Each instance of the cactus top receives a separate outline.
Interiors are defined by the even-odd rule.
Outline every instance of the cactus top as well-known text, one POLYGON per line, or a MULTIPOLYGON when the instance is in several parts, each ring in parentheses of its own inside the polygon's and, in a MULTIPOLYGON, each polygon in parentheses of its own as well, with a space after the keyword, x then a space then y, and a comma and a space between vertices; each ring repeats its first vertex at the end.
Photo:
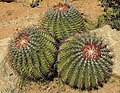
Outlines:
POLYGON ((85 41, 84 47, 83 45, 81 49, 83 53, 83 58, 87 58, 88 60, 95 59, 99 59, 100 54, 101 56, 101 50, 100 52, 101 46, 101 44, 99 44, 97 45, 95 41, 92 41, 92 43, 87 41, 86 43, 85 41))
POLYGON ((22 34, 18 34, 20 35, 16 38, 15 43, 17 48, 21 48, 27 46, 29 41, 28 34, 24 34, 26 33, 22 34))
POLYGON ((60 11, 65 11, 69 9, 70 7, 68 4, 64 3, 65 4, 59 3, 57 5, 53 6, 55 10, 60 11))

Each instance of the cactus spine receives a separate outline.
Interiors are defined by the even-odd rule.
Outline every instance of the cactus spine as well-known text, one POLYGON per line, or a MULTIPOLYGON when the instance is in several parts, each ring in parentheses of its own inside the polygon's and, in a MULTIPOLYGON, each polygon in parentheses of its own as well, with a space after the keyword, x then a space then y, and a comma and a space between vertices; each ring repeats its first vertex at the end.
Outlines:
POLYGON ((58 4, 53 6, 53 7, 48 10, 44 18, 43 19, 42 24, 43 28, 48 29, 48 30, 51 35, 59 40, 66 38, 68 36, 73 33, 78 32, 85 31, 84 20, 80 13, 72 6, 71 6, 66 3, 62 4, 63 3, 58 3, 58 4))
POLYGON ((11 61, 11 66, 23 77, 35 80, 42 80, 47 79, 52 75, 54 74, 55 70, 54 66, 55 62, 55 51, 56 53, 55 41, 52 37, 45 32, 39 28, 35 27, 31 27, 29 28, 23 29, 23 31, 19 32, 11 42, 10 41, 9 52, 11 61))
POLYGON ((78 35, 71 37, 64 42, 60 47, 58 57, 58 72, 59 76, 62 80, 62 81, 71 86, 76 88, 83 89, 88 89, 88 90, 93 88, 96 89, 100 86, 102 87, 104 82, 107 82, 110 76, 111 68, 111 66, 113 63, 111 59, 112 57, 110 50, 107 45, 107 44, 103 42, 103 40, 99 38, 92 34, 88 34, 89 33, 85 34, 78 35))

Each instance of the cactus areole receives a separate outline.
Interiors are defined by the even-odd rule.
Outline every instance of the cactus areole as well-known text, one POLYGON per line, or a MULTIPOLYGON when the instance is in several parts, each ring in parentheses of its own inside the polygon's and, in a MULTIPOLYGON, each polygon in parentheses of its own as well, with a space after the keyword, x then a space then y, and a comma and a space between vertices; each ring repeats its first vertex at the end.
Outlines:
POLYGON ((68 4, 64 3, 65 4, 59 3, 58 4, 54 6, 54 9, 58 11, 65 11, 69 9, 70 7, 68 4))
POLYGON ((15 40, 16 46, 18 48, 22 48, 27 46, 29 41, 28 34, 19 34, 18 38, 15 40))
POLYGON ((95 59, 98 60, 100 55, 101 55, 100 49, 101 47, 100 43, 99 45, 95 44, 97 43, 93 41, 92 43, 88 42, 86 42, 84 46, 83 45, 81 49, 83 53, 82 56, 83 58, 87 58, 89 60, 95 59))

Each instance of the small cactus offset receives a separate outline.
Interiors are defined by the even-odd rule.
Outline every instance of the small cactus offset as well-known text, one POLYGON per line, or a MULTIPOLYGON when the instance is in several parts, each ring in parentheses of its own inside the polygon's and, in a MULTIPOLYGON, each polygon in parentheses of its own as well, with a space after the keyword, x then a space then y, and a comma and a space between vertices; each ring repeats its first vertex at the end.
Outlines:
POLYGON ((66 3, 58 3, 58 4, 53 6, 53 7, 48 10, 44 18, 43 19, 42 24, 43 28, 48 29, 49 33, 54 37, 58 39, 58 40, 66 38, 66 37, 75 32, 80 32, 85 31, 84 20, 84 19, 79 12, 80 11, 78 11, 72 6, 66 3))
POLYGON ((86 33, 80 35, 72 36, 63 43, 60 47, 58 57, 58 74, 62 81, 67 84, 74 88, 78 88, 83 90, 85 89, 89 90, 94 89, 98 89, 99 86, 103 87, 103 83, 106 83, 108 80, 112 71, 111 68, 112 64, 113 64, 112 60, 112 56, 111 52, 106 43, 104 43, 102 39, 97 37, 93 34, 86 33))
POLYGON ((14 70, 18 72, 18 74, 22 76, 23 77, 33 80, 40 80, 49 79, 51 75, 54 75, 55 71, 54 65, 55 63, 56 58, 55 51, 56 53, 55 41, 52 37, 39 28, 35 27, 31 27, 29 28, 23 29, 22 31, 17 34, 13 40, 11 40, 9 47, 9 49, 10 63, 14 70))

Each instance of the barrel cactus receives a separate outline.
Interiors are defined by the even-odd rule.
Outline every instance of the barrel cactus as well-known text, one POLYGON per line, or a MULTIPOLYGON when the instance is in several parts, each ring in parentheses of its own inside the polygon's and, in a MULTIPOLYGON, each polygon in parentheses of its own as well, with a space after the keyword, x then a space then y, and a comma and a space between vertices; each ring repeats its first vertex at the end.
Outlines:
POLYGON ((81 13, 72 6, 66 3, 57 3, 59 4, 55 5, 47 11, 45 17, 43 18, 42 25, 43 28, 48 29, 49 33, 54 37, 59 40, 63 39, 70 35, 71 34, 73 34, 75 32, 80 32, 85 31, 84 20, 84 19, 81 15, 81 13))
POLYGON ((44 31, 39 28, 35 27, 29 27, 31 28, 26 28, 21 31, 16 35, 15 36, 11 41, 9 47, 9 49, 10 63, 14 70, 20 75, 25 78, 32 80, 43 80, 51 78, 51 76, 55 74, 56 70, 55 70, 54 66, 56 59, 56 54, 55 56, 56 51, 55 42, 54 38, 53 38, 48 34, 44 31))
POLYGON ((108 48, 108 44, 105 43, 101 38, 97 37, 96 36, 95 34, 83 33, 85 34, 77 35, 73 36, 66 40, 65 41, 60 47, 59 49, 58 62, 58 74, 62 81, 67 84, 74 88, 78 88, 83 90, 85 89, 89 90, 94 89, 98 89, 99 86, 103 87, 103 83, 106 83, 109 79, 110 75, 112 71, 112 67, 111 67, 113 63, 112 60, 112 56, 113 56, 110 50, 110 48, 108 48))

